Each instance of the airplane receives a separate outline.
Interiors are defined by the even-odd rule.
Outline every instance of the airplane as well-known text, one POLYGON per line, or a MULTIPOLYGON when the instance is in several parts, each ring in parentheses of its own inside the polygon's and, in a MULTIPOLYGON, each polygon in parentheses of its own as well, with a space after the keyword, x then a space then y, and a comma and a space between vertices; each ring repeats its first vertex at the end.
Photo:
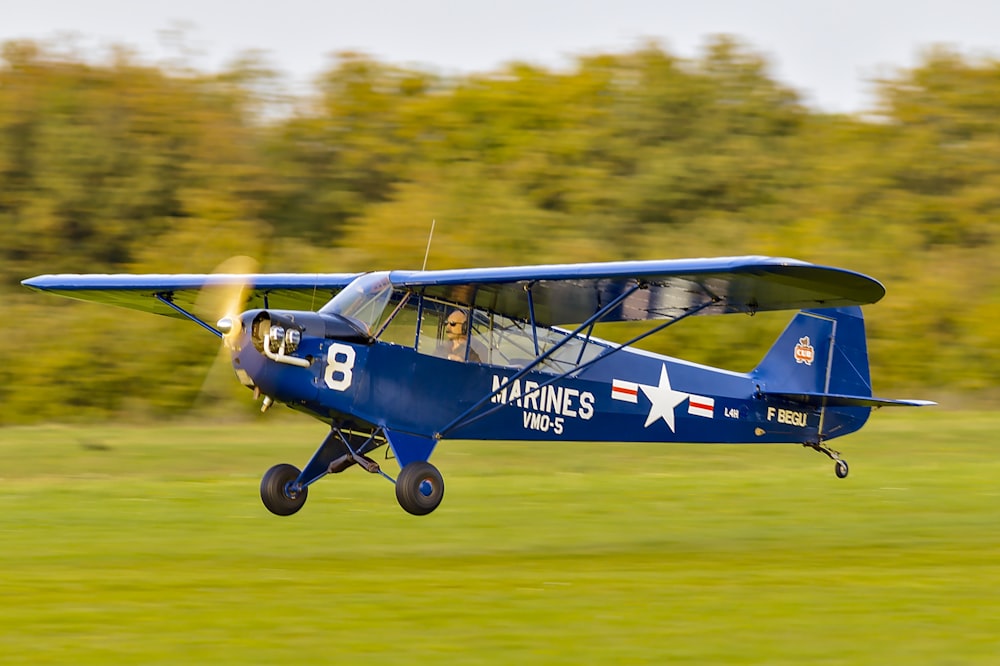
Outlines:
POLYGON ((238 380, 262 400, 262 412, 278 402, 326 423, 330 430, 303 469, 280 463, 264 473, 260 487, 261 501, 270 512, 285 517, 301 509, 314 482, 355 465, 394 483, 398 504, 411 515, 427 515, 440 505, 445 490, 441 472, 428 461, 442 439, 492 440, 797 444, 813 449, 833 459, 836 477, 848 477, 849 465, 827 442, 861 429, 874 407, 934 405, 931 401, 873 398, 862 306, 880 301, 886 290, 877 280, 857 272, 785 258, 740 256, 438 270, 399 270, 358 273, 42 275, 22 281, 28 289, 191 320, 221 338, 238 380), (692 316, 776 311, 799 310, 756 367, 744 374, 644 351, 636 343, 692 316), (625 343, 613 343, 593 336, 596 323, 648 321, 650 326, 625 343), (236 293, 213 327, 199 293, 236 293), (394 480, 370 454, 386 444, 401 469, 394 480))

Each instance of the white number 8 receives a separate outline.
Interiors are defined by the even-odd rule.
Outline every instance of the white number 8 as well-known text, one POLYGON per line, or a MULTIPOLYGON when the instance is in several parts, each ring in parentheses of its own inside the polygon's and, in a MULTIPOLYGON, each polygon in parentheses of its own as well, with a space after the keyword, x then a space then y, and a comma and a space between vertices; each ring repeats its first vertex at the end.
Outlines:
POLYGON ((347 344, 335 343, 329 347, 327 358, 327 366, 324 377, 326 385, 332 390, 343 391, 350 387, 353 377, 353 369, 356 357, 355 349, 347 344), (339 374, 339 378, 334 377, 339 374))

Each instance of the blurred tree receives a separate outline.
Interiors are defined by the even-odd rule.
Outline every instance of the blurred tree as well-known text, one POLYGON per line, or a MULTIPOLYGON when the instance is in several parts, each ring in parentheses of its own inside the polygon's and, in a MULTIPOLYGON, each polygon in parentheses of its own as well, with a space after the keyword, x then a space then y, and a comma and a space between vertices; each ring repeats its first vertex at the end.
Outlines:
POLYGON ((415 153, 414 138, 422 129, 402 125, 406 110, 433 90, 437 80, 430 75, 383 65, 361 54, 341 53, 333 67, 318 79, 319 96, 286 121, 272 127, 262 153, 274 179, 262 214, 281 233, 337 244, 343 224, 360 216, 367 205, 389 200, 397 183, 406 179, 409 166, 420 158, 415 153))
POLYGON ((3 49, 5 66, 0 70, 0 169, 0 247, 7 276, 25 273, 25 263, 44 264, 54 270, 102 265, 107 269, 128 266, 138 245, 146 244, 171 227, 173 221, 187 216, 200 191, 213 201, 229 197, 237 208, 247 201, 243 195, 255 189, 249 182, 260 174, 253 151, 255 138, 244 109, 249 97, 244 90, 201 78, 171 78, 156 69, 135 64, 124 54, 104 67, 49 59, 35 48, 16 43, 3 49))

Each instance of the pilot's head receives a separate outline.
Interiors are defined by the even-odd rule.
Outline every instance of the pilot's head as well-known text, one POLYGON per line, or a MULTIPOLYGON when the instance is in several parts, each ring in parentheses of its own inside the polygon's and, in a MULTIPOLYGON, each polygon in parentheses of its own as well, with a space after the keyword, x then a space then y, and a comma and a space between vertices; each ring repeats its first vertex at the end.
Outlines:
POLYGON ((450 313, 446 321, 446 337, 453 340, 466 337, 467 332, 467 317, 465 313, 459 310, 455 310, 450 313))

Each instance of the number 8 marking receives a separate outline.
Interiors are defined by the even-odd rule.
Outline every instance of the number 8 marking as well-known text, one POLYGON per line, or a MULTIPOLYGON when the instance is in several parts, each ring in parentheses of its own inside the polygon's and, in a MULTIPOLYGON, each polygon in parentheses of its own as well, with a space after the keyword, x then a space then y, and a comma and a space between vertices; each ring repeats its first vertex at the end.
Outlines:
POLYGON ((326 385, 332 390, 343 391, 350 387, 353 377, 353 371, 356 355, 354 348, 346 344, 334 343, 329 348, 327 358, 327 366, 324 377, 326 385), (339 379, 335 376, 339 374, 339 379))

